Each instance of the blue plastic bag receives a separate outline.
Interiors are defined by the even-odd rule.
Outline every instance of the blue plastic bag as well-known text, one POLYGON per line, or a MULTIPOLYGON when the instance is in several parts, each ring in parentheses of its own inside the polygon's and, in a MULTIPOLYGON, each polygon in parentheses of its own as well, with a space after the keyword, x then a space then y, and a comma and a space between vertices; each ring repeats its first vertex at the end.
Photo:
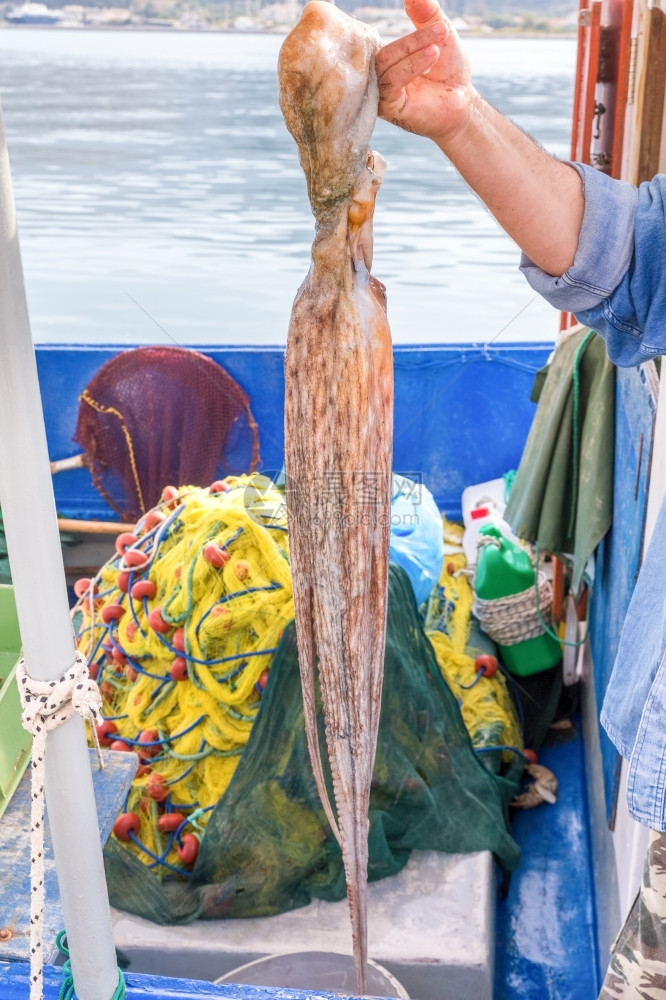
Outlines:
POLYGON ((419 606, 426 601, 441 576, 444 554, 444 536, 442 516, 430 491, 422 484, 394 474, 392 481, 390 559, 401 566, 408 574, 419 606))

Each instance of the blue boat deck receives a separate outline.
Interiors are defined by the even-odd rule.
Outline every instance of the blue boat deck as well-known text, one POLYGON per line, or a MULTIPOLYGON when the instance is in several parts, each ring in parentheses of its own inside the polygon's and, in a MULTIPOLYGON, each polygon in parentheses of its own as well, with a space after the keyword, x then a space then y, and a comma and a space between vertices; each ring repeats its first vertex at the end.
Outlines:
POLYGON ((498 902, 495 1000, 592 1000, 598 995, 600 974, 594 901, 593 873, 585 778, 585 758, 580 717, 575 717, 575 736, 569 742, 543 747, 538 761, 553 771, 559 780, 558 802, 515 813, 511 826, 523 853, 520 865, 512 875, 507 896, 498 902))
MULTIPOLYGON (((30 959, 30 845, 31 773, 30 767, 20 781, 0 824, 0 928, 6 932, 0 939, 0 960, 18 961, 30 959)), ((89 750, 101 842, 105 844, 134 776, 136 765, 136 755, 101 750, 105 768, 99 769, 95 751, 89 750)), ((43 950, 46 960, 54 959, 57 953, 56 938, 64 926, 51 839, 47 823, 45 834, 45 915, 43 929, 43 950)))
MULTIPOLYGON (((560 783, 557 803, 514 814, 513 831, 523 851, 522 863, 512 876, 506 896, 498 900, 497 920, 495 1000, 592 1000, 598 994, 600 970, 596 944, 596 918, 593 901, 591 846, 588 833, 584 749, 578 717, 572 740, 543 748, 539 761, 554 771, 560 783)), ((291 990, 212 984, 199 981, 126 973, 127 1000, 158 998, 169 1000, 192 1000, 201 997, 241 1000, 312 1000, 312 994, 291 990)), ((0 963, 0 996, 5 1000, 25 1000, 28 980, 28 966, 22 962, 0 963)), ((45 981, 45 1000, 56 1000, 63 977, 60 969, 48 968, 45 981)), ((465 1000, 469 998, 449 995, 443 982, 441 1000, 465 1000)), ((317 1000, 332 1000, 329 995, 317 992, 317 1000)))

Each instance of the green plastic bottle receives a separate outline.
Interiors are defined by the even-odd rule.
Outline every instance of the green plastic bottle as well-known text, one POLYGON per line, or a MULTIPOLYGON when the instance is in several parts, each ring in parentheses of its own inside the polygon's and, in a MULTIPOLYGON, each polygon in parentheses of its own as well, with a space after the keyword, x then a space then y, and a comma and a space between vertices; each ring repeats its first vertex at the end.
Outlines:
MULTIPOLYGON (((475 592, 481 600, 491 600, 517 594, 535 585, 535 572, 528 554, 506 538, 495 525, 487 525, 480 529, 480 535, 495 538, 500 544, 486 544, 480 549, 475 576, 475 592)), ((498 645, 501 658, 508 671, 518 676, 526 676, 554 667, 562 658, 560 643, 548 633, 509 646, 498 645)))

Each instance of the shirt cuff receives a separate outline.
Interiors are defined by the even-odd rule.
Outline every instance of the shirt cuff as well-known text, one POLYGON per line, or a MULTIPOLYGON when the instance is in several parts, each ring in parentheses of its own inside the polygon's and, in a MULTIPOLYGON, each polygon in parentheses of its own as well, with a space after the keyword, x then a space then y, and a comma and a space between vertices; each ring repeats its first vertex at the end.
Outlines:
POLYGON ((585 207, 578 247, 572 267, 561 277, 553 277, 536 266, 526 255, 522 255, 520 268, 531 286, 556 308, 574 313, 594 307, 609 296, 620 283, 630 264, 634 247, 634 220, 638 197, 637 188, 625 182, 613 179, 595 168, 578 163, 571 163, 582 178, 585 207))

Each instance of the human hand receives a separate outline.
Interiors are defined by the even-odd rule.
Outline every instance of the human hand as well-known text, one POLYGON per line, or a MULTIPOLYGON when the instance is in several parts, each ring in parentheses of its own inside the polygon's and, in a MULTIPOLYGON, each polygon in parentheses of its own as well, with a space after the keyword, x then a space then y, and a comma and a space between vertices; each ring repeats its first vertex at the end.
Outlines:
POLYGON ((380 97, 378 115, 406 130, 431 138, 444 148, 449 140, 466 125, 475 91, 471 86, 469 64, 457 34, 435 0, 405 0, 405 9, 415 27, 415 31, 381 48, 376 57, 376 67, 380 97))

